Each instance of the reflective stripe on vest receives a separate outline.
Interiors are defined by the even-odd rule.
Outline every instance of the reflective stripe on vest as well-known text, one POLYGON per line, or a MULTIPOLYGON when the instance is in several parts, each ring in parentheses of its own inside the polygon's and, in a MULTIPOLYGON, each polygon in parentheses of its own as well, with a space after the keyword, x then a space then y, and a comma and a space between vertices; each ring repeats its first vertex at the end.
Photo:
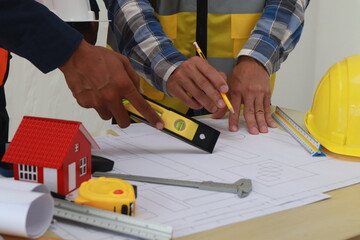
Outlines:
POLYGON ((8 69, 9 57, 9 52, 7 50, 0 48, 0 86, 2 86, 4 82, 5 78, 7 74, 8 69))

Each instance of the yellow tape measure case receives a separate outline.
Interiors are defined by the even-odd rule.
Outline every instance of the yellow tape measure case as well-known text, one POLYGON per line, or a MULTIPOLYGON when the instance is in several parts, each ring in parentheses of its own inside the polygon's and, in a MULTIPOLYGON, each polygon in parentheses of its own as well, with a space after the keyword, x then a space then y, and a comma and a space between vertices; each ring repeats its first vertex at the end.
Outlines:
POLYGON ((135 214, 136 210, 135 206, 136 194, 136 190, 133 185, 126 181, 121 179, 101 177, 96 179, 91 179, 87 181, 82 183, 80 187, 78 197, 73 201, 76 203, 98 208, 102 209, 131 216, 135 214))

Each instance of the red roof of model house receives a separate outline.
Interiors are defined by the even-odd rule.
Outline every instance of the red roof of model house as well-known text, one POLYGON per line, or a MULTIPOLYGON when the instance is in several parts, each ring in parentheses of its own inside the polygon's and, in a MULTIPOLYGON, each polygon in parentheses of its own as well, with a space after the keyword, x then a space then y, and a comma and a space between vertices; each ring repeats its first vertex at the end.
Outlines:
POLYGON ((72 143, 75 135, 80 131, 90 143, 92 148, 99 148, 94 140, 82 124, 81 122, 55 119, 54 119, 25 116, 19 126, 3 159, 4 162, 8 162, 49 168, 60 169, 72 143))

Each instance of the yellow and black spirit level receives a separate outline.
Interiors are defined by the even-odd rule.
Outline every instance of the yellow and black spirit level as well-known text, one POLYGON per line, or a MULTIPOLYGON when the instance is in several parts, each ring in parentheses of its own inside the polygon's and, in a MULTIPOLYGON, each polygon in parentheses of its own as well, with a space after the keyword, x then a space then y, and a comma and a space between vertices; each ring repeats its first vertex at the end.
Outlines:
MULTIPOLYGON (((145 97, 145 98, 151 106, 163 120, 165 125, 164 129, 162 131, 168 134, 181 140, 207 152, 212 153, 219 136, 220 132, 213 128, 190 117, 185 116, 184 114, 180 113, 175 110, 155 102, 145 97)), ((132 118, 145 123, 148 124, 148 123, 129 101, 125 100, 123 102, 124 106, 127 110, 132 118)))

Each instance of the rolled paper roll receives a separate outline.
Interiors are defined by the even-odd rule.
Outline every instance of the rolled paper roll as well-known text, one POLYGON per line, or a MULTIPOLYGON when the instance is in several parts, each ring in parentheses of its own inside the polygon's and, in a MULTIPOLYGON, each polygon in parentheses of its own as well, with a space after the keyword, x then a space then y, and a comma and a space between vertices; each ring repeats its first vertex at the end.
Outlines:
POLYGON ((37 238, 43 235, 50 226, 53 215, 54 205, 54 201, 45 185, 18 181, 13 180, 6 185, 4 179, 0 179, 0 233, 17 236, 31 238, 37 238))

